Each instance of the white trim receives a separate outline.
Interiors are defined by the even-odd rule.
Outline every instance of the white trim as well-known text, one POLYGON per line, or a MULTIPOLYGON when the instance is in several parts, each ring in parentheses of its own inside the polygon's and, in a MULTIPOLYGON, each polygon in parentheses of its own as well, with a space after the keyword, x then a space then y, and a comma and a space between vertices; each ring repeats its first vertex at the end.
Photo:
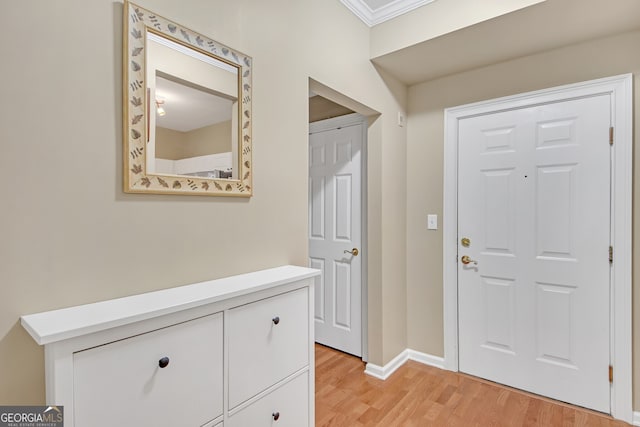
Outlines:
POLYGON ((441 357, 435 356, 409 349, 406 349, 385 365, 381 367, 372 363, 367 363, 365 369, 365 374, 369 375, 382 380, 386 380, 391 375, 399 368, 409 360, 412 360, 422 364, 434 367, 439 369, 443 369, 444 359, 441 357))
POLYGON ((408 359, 426 365, 441 369, 444 369, 444 358, 442 357, 432 355, 425 353, 419 352, 414 350, 408 349, 408 359))
POLYGON ((633 420, 632 425, 636 426, 640 426, 640 412, 634 412, 633 415, 633 420))
POLYGON ((368 139, 368 127, 369 123, 367 117, 361 115, 362 119, 362 131, 361 166, 361 231, 361 254, 362 258, 361 265, 362 270, 361 273, 361 313, 362 319, 361 323, 362 331, 361 335, 362 349, 362 359, 365 363, 369 360, 368 337, 369 328, 368 327, 368 317, 369 313, 368 308, 368 250, 369 246, 368 231, 368 139))
POLYGON ((385 380, 399 368, 408 360, 409 351, 406 349, 385 365, 383 366, 379 366, 372 363, 367 363, 364 372, 369 375, 382 380, 385 380))
POLYGON ((325 131, 338 129, 340 128, 362 124, 366 129, 368 121, 366 117, 358 113, 353 113, 345 115, 309 123, 309 134, 312 134, 325 131))
POLYGON ((396 0, 374 10, 369 7, 363 0, 340 0, 343 4, 369 27, 376 25, 411 11, 417 8, 435 1, 436 0, 396 0))
POLYGON ((606 93, 612 96, 612 122, 615 129, 615 138, 612 157, 612 243, 615 252, 611 280, 612 285, 611 314, 611 358, 615 373, 611 393, 611 414, 616 418, 630 423, 633 417, 632 400, 632 337, 631 333, 632 321, 631 289, 632 259, 632 146, 632 74, 622 75, 548 89, 451 108, 445 110, 444 185, 443 275, 444 283, 444 368, 458 371, 457 252, 457 129, 459 120, 466 117, 568 99, 572 99, 606 93))
POLYGON ((633 405, 632 400, 632 286, 632 228, 633 146, 633 100, 632 75, 629 74, 610 81, 613 107, 612 112, 612 122, 614 130, 612 189, 612 227, 611 232, 614 257, 611 280, 612 286, 611 317, 611 360, 614 367, 614 380, 612 388, 612 416, 631 423, 633 405))

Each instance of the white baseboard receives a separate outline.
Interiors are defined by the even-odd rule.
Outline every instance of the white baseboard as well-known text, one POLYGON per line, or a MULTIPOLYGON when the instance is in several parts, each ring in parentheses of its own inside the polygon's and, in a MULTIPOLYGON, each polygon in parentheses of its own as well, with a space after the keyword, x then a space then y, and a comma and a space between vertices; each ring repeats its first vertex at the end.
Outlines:
POLYGON ((444 358, 435 356, 409 349, 406 349, 384 366, 380 366, 370 363, 366 363, 365 373, 378 379, 385 380, 400 367, 409 360, 412 360, 427 365, 441 369, 444 369, 444 358))
POLYGON ((380 366, 370 363, 366 363, 365 373, 378 379, 385 380, 401 366, 408 360, 408 350, 405 350, 402 352, 384 366, 380 366))
POLYGON ((636 426, 640 426, 640 412, 634 412, 633 415, 633 425, 636 426))
POLYGON ((408 349, 409 355, 409 359, 423 364, 441 369, 445 369, 444 366, 444 358, 442 357, 435 356, 425 353, 419 352, 414 350, 408 349))

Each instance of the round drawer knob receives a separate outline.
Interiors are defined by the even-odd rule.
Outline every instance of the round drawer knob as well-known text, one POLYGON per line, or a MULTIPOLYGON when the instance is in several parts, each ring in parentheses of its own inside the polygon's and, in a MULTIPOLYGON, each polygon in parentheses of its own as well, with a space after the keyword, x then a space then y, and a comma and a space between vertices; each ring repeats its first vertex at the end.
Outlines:
POLYGON ((272 415, 274 421, 278 421, 280 417, 280 416, 279 412, 274 412, 272 415))
POLYGON ((273 318, 272 321, 275 325, 278 325, 280 321, 280 318, 277 316, 273 318))
POLYGON ((170 361, 169 357, 164 357, 159 360, 158 364, 160 368, 164 368, 168 366, 170 361))

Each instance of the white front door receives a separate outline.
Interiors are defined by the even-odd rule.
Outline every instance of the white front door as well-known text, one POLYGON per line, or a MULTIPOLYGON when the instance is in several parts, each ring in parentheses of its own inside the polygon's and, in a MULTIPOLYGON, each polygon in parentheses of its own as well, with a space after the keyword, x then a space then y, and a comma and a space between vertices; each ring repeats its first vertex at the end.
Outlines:
POLYGON ((310 134, 309 216, 309 266, 323 271, 315 284, 315 337, 317 342, 360 357, 362 353, 361 292, 361 178, 361 156, 364 124, 359 124, 310 134))
POLYGON ((610 413, 610 387, 608 375, 610 360, 609 290, 610 268, 608 253, 610 242, 610 152, 609 137, 611 102, 608 94, 464 118, 459 121, 458 238, 459 370, 470 374, 553 398, 604 412, 610 413))

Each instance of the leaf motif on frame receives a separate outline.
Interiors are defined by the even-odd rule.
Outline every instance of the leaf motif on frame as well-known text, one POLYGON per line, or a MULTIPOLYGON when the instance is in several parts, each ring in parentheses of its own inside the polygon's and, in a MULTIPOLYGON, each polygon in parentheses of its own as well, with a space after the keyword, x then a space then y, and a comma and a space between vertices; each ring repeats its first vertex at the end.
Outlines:
POLYGON ((244 139, 245 142, 249 142, 250 140, 250 136, 248 135, 244 135, 243 139, 244 139))
POLYGON ((249 160, 248 160, 244 162, 244 165, 246 168, 250 168, 250 164, 249 160))
POLYGON ((244 79, 245 78, 249 76, 250 74, 250 70, 246 70, 243 74, 244 79))
POLYGON ((140 122, 140 121, 143 117, 143 115, 141 114, 134 116, 131 122, 134 125, 140 122))
POLYGON ((182 33, 183 38, 189 42, 191 42, 191 41, 190 37, 188 33, 182 29, 180 29, 181 35, 182 33))
POLYGON ((131 34, 135 39, 139 39, 143 36, 142 35, 141 31, 134 28, 131 32, 131 34))
POLYGON ((244 113, 245 117, 250 118, 250 114, 249 110, 245 110, 244 113))
POLYGON ((227 184, 225 188, 226 191, 232 191, 233 188, 232 188, 231 184, 227 184))
POLYGON ((245 185, 245 189, 248 191, 251 191, 251 187, 247 185, 246 187, 245 185))
POLYGON ((239 63, 240 61, 238 57, 235 53, 236 52, 231 52, 232 56, 233 57, 235 61, 239 63))
POLYGON ((133 71, 135 72, 140 71, 141 68, 139 64, 134 61, 131 61, 131 66, 133 71))
POLYGON ((143 177, 141 180, 141 184, 147 188, 149 188, 151 184, 151 182, 147 177, 143 177))
POLYGON ((132 50, 132 56, 137 56, 143 51, 143 47, 137 47, 132 50))
POLYGON ((243 86, 244 90, 247 91, 251 89, 249 88, 251 88, 249 84, 245 83, 243 86))
POLYGON ((205 181, 204 183, 203 181, 201 185, 202 189, 207 190, 209 189, 209 185, 208 182, 205 181))
POLYGON ((143 153, 143 149, 139 147, 136 148, 130 151, 130 155, 132 159, 136 159, 142 155, 143 153))
POLYGON ((131 99, 131 103, 132 105, 137 107, 142 105, 142 99, 139 97, 135 97, 135 96, 131 99))
POLYGON ((130 87, 132 91, 136 91, 142 89, 144 84, 144 82, 143 81, 138 79, 130 83, 130 87))
POLYGON ((248 121, 244 123, 243 128, 243 129, 247 129, 248 128, 250 123, 248 121))
POLYGON ((244 180, 248 179, 250 175, 250 171, 248 171, 244 174, 243 179, 244 180))
POLYGON ((245 57, 244 56, 244 60, 243 58, 245 64, 250 67, 251 63, 250 65, 250 61, 249 58, 245 57))
POLYGON ((157 179, 159 183, 162 187, 167 188, 169 187, 168 183, 166 181, 159 177, 157 177, 157 179))
POLYGON ((180 189, 182 186, 178 180, 175 180, 173 183, 172 188, 176 189, 180 189))
POLYGON ((204 47, 204 42, 202 38, 198 35, 195 40, 198 45, 202 47, 204 47))
POLYGON ((131 169, 130 169, 132 173, 137 174, 138 174, 142 172, 142 168, 141 165, 135 164, 134 164, 131 169))
POLYGON ((229 49, 227 48, 222 48, 222 52, 225 56, 228 55, 229 51, 229 49))
POLYGON ((214 181, 214 185, 218 190, 222 191, 222 188, 218 182, 214 181))
POLYGON ((135 129, 131 129, 131 135, 133 139, 139 139, 141 137, 141 133, 135 129))
POLYGON ((135 11, 135 14, 138 19, 142 19, 144 17, 144 13, 138 8, 135 8, 134 13, 135 11))
POLYGON ((168 29, 170 33, 174 34, 176 32, 177 28, 175 25, 170 23, 169 25, 168 23, 168 29))

